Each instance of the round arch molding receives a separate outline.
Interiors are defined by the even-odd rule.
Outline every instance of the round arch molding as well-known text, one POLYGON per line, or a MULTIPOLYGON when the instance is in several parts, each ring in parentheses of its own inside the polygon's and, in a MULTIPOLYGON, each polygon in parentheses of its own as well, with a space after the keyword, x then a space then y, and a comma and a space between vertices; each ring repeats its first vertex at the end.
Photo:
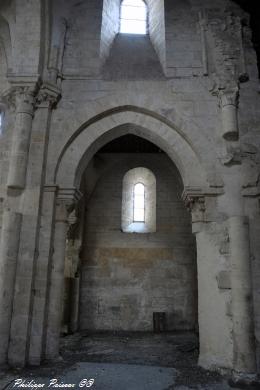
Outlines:
POLYGON ((180 130, 178 130, 175 126, 145 112, 141 112, 133 109, 126 108, 123 110, 112 110, 85 123, 76 131, 66 143, 63 148, 58 159, 53 179, 55 184, 62 188, 68 188, 79 187, 82 174, 95 153, 107 143, 121 136, 128 134, 133 134, 143 138, 155 144, 163 150, 170 158, 177 167, 181 175, 185 187, 194 187, 205 188, 208 186, 207 181, 207 174, 203 165, 200 157, 194 148, 180 130))

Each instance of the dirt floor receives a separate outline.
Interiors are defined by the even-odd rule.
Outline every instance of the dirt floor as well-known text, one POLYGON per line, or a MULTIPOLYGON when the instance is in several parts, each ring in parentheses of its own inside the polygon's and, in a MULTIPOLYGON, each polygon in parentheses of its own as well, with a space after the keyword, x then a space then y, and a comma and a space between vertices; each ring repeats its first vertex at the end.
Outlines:
MULTIPOLYGON (((159 334, 147 333, 93 333, 82 332, 74 335, 63 337, 61 341, 61 358, 53 364, 46 364, 36 368, 31 367, 24 370, 1 370, 0 375, 0 390, 6 390, 23 388, 35 390, 37 384, 43 384, 42 388, 58 388, 56 385, 66 389, 71 388, 68 384, 74 384, 73 388, 77 389, 90 387, 94 390, 179 390, 193 389, 208 390, 225 390, 244 387, 230 387, 227 379, 219 374, 201 369, 197 366, 198 354, 198 340, 195 334, 189 333, 163 333, 159 334), (50 385, 51 378, 58 378, 56 384, 50 385), (18 378, 24 382, 15 382, 18 378), (84 383, 80 383, 84 379, 89 380, 84 383)), ((253 386, 252 389, 260 389, 260 387, 253 386)))

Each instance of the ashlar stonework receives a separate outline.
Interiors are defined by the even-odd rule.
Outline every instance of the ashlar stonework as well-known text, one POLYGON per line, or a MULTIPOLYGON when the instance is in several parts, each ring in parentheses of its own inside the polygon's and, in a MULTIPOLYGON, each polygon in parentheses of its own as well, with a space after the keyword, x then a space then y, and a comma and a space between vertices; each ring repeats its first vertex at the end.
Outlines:
POLYGON ((40 365, 43 360, 58 358, 61 329, 72 332, 81 329, 152 331, 152 312, 167 312, 170 329, 194 329, 199 332, 200 348, 199 363, 202 367, 255 375, 260 370, 260 209, 260 123, 258 77, 256 56, 252 44, 248 15, 232 0, 191 0, 187 1, 147 0, 149 30, 147 35, 119 34, 120 0, 54 0, 2 0, 0 6, 0 107, 2 119, 0 142, 0 363, 12 366, 40 365), (130 170, 139 167, 150 169, 156 178, 156 229, 147 234, 127 233, 121 231, 122 187, 123 176, 130 170), (102 150, 106 145, 129 135, 141 138, 158 148, 154 153, 102 150))

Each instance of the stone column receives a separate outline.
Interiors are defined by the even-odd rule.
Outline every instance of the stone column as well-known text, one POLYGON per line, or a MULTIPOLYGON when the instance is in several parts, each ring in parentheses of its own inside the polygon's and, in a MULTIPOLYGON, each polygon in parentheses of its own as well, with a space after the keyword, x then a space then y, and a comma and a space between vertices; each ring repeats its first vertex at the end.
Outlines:
POLYGON ((51 117, 51 112, 58 93, 55 88, 42 86, 36 98, 36 102, 37 108, 34 113, 34 118, 28 141, 29 143, 29 152, 26 158, 26 168, 24 172, 26 177, 26 191, 13 191, 9 189, 8 194, 8 202, 14 207, 20 205, 23 216, 20 232, 20 242, 16 272, 14 298, 12 308, 12 315, 9 344, 8 353, 8 363, 13 366, 17 366, 21 367, 28 363, 30 338, 31 334, 35 335, 36 331, 33 327, 32 320, 33 300, 38 291, 35 287, 35 272, 37 268, 39 253, 38 247, 39 243, 40 220, 42 203, 42 191, 45 178, 46 160, 47 155, 48 139, 51 117))
POLYGON ((234 359, 234 370, 238 373, 245 373, 254 374, 256 371, 256 361, 254 339, 253 310, 251 273, 250 262, 249 239, 249 234, 248 219, 243 216, 234 216, 229 218, 230 253, 231 269, 231 281, 232 303, 233 327, 234 359))
POLYGON ((32 365, 40 365, 42 356, 43 342, 46 331, 46 321, 45 317, 46 313, 46 299, 48 292, 49 285, 48 284, 48 276, 51 260, 52 252, 53 228, 55 217, 55 205, 57 192, 58 188, 55 186, 45 186, 42 196, 41 215, 39 235, 38 253, 39 253, 35 269, 34 286, 34 292, 32 308, 31 329, 30 346, 29 350, 28 363, 32 365))
POLYGON ((64 275, 65 254, 66 246, 66 241, 68 226, 68 217, 73 208, 75 201, 79 199, 79 192, 72 190, 60 190, 57 198, 55 224, 53 248, 53 252, 49 292, 47 322, 47 324, 45 358, 50 359, 56 359, 59 355, 59 346, 61 326, 63 297, 64 275))
POLYGON ((78 324, 79 304, 80 284, 80 280, 79 275, 76 275, 75 277, 71 279, 71 290, 70 311, 70 315, 69 330, 71 333, 75 333, 78 329, 78 324))
POLYGON ((32 126, 32 122, 34 113, 35 95, 35 88, 31 87, 19 87, 14 90, 16 101, 16 117, 12 145, 9 169, 8 173, 7 184, 8 187, 13 188, 24 189, 26 180, 27 165, 30 142, 30 138, 32 126))
POLYGON ((238 103, 239 91, 237 86, 233 88, 220 90, 219 93, 221 111, 222 119, 222 134, 223 138, 227 140, 234 141, 239 138, 238 121, 237 114, 238 107, 238 103))
POLYGON ((3 222, 0 247, 0 337, 1 341, 0 358, 0 364, 6 363, 7 359, 10 331, 13 300, 16 271, 17 253, 18 255, 20 231, 22 219, 22 215, 19 213, 12 212, 5 210, 3 214, 3 222))

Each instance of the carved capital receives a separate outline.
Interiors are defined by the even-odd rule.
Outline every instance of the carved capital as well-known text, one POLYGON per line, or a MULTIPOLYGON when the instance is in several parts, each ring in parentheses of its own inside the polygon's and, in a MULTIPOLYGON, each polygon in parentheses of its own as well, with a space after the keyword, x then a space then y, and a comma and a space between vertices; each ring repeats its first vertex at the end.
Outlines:
POLYGON ((205 206, 205 197, 200 188, 186 188, 183 193, 182 198, 185 204, 185 205, 192 215, 192 223, 199 222, 204 222, 205 220, 204 214, 206 209, 205 206))
POLYGON ((235 88, 228 88, 223 90, 219 90, 219 93, 220 105, 222 108, 226 106, 231 105, 237 107, 238 107, 239 101, 239 88, 237 87, 235 88))
POLYGON ((197 233, 201 231, 205 225, 207 223, 212 221, 211 217, 212 218, 206 208, 206 199, 219 196, 223 194, 223 187, 209 187, 205 188, 193 187, 185 187, 184 192, 183 190, 182 198, 187 208, 191 212, 192 220, 192 229, 193 233, 197 233))
POLYGON ((8 108, 13 111, 16 111, 16 113, 26 113, 32 116, 34 112, 36 99, 35 98, 37 91, 36 86, 27 85, 29 86, 23 85, 16 85, 18 86, 13 86, 2 94, 2 99, 8 108))
POLYGON ((37 107, 48 108, 52 108, 56 106, 61 97, 61 93, 60 89, 55 86, 55 85, 44 83, 41 87, 39 91, 36 99, 36 103, 37 107))
POLYGON ((185 202, 186 207, 190 210, 192 217, 192 223, 199 222, 203 222, 205 221, 204 214, 206 209, 205 206, 205 198, 201 196, 202 197, 193 196, 191 195, 187 195, 185 202))

